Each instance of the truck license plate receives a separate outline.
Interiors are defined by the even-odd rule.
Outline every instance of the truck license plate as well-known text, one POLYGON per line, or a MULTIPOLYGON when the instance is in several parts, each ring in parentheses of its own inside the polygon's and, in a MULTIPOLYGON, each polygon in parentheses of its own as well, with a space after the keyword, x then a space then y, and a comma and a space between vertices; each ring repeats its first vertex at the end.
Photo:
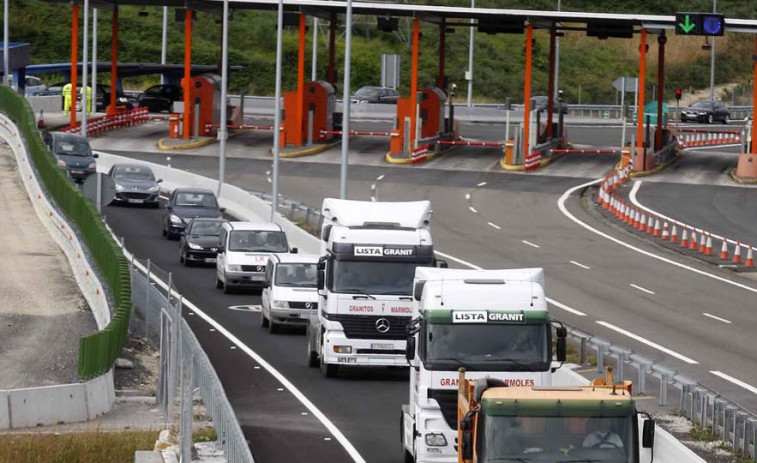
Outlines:
POLYGON ((393 350, 394 348, 393 344, 377 343, 371 343, 371 348, 375 350, 393 350))

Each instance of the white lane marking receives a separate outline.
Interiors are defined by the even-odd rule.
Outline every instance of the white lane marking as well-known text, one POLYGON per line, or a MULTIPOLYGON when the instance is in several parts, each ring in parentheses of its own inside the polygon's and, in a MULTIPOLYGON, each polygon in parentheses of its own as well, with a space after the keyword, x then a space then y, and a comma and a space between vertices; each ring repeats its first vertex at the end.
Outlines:
POLYGON ((465 195, 466 199, 466 200, 470 200, 471 196, 471 195, 472 194, 468 193, 465 195))
POLYGON ((757 289, 695 268, 680 263, 639 248, 611 236, 588 225, 577 218, 570 213, 565 206, 565 202, 572 193, 588 186, 601 182, 603 179, 598 179, 574 187, 568 190, 562 195, 558 201, 558 206, 563 214, 577 224, 591 232, 603 237, 620 245, 644 255, 686 270, 741 288, 757 294, 757 289))
POLYGON ((374 184, 376 183, 372 184, 370 188, 371 190, 375 190, 376 188, 376 184, 374 184))
POLYGON ((494 228, 498 230, 501 230, 501 227, 491 222, 488 222, 488 226, 489 225, 494 228))
POLYGON ((709 372, 724 379, 745 389, 757 395, 757 387, 752 386, 742 381, 732 377, 719 371, 711 371, 709 372))
POLYGON ((385 176, 384 174, 380 175, 375 179, 378 181, 382 180, 385 176))
POLYGON ((588 270, 592 269, 590 267, 575 261, 571 261, 569 262, 579 267, 584 269, 588 270))
POLYGON ((469 206, 469 210, 474 213, 477 213, 478 211, 476 209, 471 206, 469 206))
POLYGON ((714 315, 707 313, 703 313, 704 316, 720 321, 727 324, 732 324, 732 322, 731 321, 714 315))
POLYGON ((229 306, 228 308, 231 310, 250 312, 261 312, 262 310, 262 306, 258 304, 256 305, 239 305, 229 306))
MULTIPOLYGON (((226 329, 220 324, 201 310, 188 299, 182 299, 184 306, 193 311, 227 338, 265 369, 276 379, 320 421, 333 436, 334 436, 356 463, 365 463, 365 460, 339 429, 296 387, 283 375, 263 358, 226 329)), ((168 285, 152 273, 151 278, 165 290, 168 291, 168 285)), ((132 263, 139 268, 142 272, 147 272, 147 268, 135 259, 132 263)), ((130 254, 124 248, 124 253, 128 260, 130 254)), ((255 369, 260 368, 256 366, 255 369)))
POLYGON ((604 326, 617 332, 640 342, 670 355, 690 364, 698 364, 699 362, 653 342, 647 339, 604 321, 596 321, 597 324, 604 326))
POLYGON ((656 293, 652 291, 637 285, 633 284, 629 284, 629 286, 630 286, 651 295, 655 295, 656 293))
MULTIPOLYGON (((483 270, 483 268, 474 264, 437 250, 433 251, 438 255, 446 259, 454 261, 464 266, 477 270, 483 270)), ((559 308, 579 316, 586 316, 586 314, 582 312, 572 308, 562 303, 547 297, 546 300, 549 303, 554 305, 559 308)))
POLYGON ((540 246, 538 245, 525 240, 522 240, 523 243, 533 247, 536 248, 540 248, 540 246))
POLYGON ((481 182, 477 184, 477 187, 481 187, 487 185, 487 182, 483 181, 485 182, 481 182))

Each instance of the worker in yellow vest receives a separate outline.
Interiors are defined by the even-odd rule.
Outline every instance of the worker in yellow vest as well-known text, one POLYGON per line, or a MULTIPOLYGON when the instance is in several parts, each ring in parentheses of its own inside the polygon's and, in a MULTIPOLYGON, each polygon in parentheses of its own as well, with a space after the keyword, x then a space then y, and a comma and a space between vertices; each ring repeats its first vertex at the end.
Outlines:
POLYGON ((72 87, 71 83, 68 83, 62 87, 63 104, 63 108, 66 115, 68 115, 69 111, 72 106, 72 93, 71 89, 72 87))
MULTIPOLYGON (((86 109, 88 116, 92 111, 92 89, 90 86, 86 86, 86 109)), ((80 91, 83 100, 84 93, 84 91, 83 87, 80 91)))

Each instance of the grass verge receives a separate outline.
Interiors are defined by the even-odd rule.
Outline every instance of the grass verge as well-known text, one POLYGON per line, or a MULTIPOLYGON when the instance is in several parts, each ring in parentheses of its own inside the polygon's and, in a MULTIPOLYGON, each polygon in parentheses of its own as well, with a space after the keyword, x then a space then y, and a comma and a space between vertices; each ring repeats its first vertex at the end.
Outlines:
POLYGON ((122 431, 112 432, 98 431, 62 434, 58 433, 44 434, 37 433, 0 435, 0 463, 26 463, 39 462, 54 463, 119 462, 130 463, 134 461, 134 455, 137 450, 152 450, 160 432, 156 431, 122 431))

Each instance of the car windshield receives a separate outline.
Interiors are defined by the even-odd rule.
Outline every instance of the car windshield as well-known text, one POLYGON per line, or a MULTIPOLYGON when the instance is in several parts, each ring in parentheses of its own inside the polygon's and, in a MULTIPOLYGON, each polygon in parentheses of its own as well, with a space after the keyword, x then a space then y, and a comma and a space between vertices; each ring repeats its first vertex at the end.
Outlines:
POLYGON ((70 140, 60 140, 56 142, 55 151, 58 155, 77 156, 91 156, 90 146, 86 141, 70 140))
POLYGON ((156 87, 151 87, 144 91, 145 95, 155 96, 159 96, 162 92, 163 87, 161 86, 154 86, 156 87))
POLYGON ((219 236, 221 227, 223 223, 222 221, 194 220, 193 219, 188 233, 192 235, 203 236, 219 236))
POLYGON ((692 108, 705 109, 709 109, 713 107, 713 103, 706 101, 698 101, 691 106, 692 108))
POLYGON ((218 205, 215 196, 211 193, 194 192, 194 193, 187 192, 178 193, 174 202, 175 206, 184 207, 195 207, 212 208, 217 209, 218 205))
POLYGON ((548 344, 548 325, 543 323, 530 325, 519 324, 515 325, 478 323, 465 324, 427 323, 423 329, 424 354, 422 358, 425 367, 430 370, 453 370, 458 368, 457 362, 462 362, 469 370, 490 371, 512 370, 517 371, 545 371, 549 366, 550 360, 548 344))
POLYGON ((154 180, 154 176, 152 172, 148 167, 142 166, 117 166, 114 171, 114 178, 119 178, 141 180, 154 180))
POLYGON ((279 264, 276 271, 275 284, 279 286, 311 288, 316 288, 316 279, 317 271, 315 263, 289 263, 285 264, 279 264))
POLYGON ((379 95, 380 89, 377 87, 361 87, 355 94, 355 96, 368 97, 375 97, 379 95))
POLYGON ((262 252, 281 253, 288 252, 288 245, 285 233, 277 231, 239 230, 235 230, 230 233, 229 242, 229 251, 254 252, 262 252))
POLYGON ((485 413, 479 424, 483 427, 483 442, 480 449, 480 461, 487 463, 512 461, 557 462, 628 463, 636 461, 633 420, 630 416, 618 417, 564 416, 557 417, 549 416, 499 416, 485 413))
POLYGON ((416 266, 425 266, 416 262, 388 262, 366 261, 343 261, 335 260, 332 268, 333 276, 333 285, 332 292, 343 293, 379 295, 411 295, 416 266))

